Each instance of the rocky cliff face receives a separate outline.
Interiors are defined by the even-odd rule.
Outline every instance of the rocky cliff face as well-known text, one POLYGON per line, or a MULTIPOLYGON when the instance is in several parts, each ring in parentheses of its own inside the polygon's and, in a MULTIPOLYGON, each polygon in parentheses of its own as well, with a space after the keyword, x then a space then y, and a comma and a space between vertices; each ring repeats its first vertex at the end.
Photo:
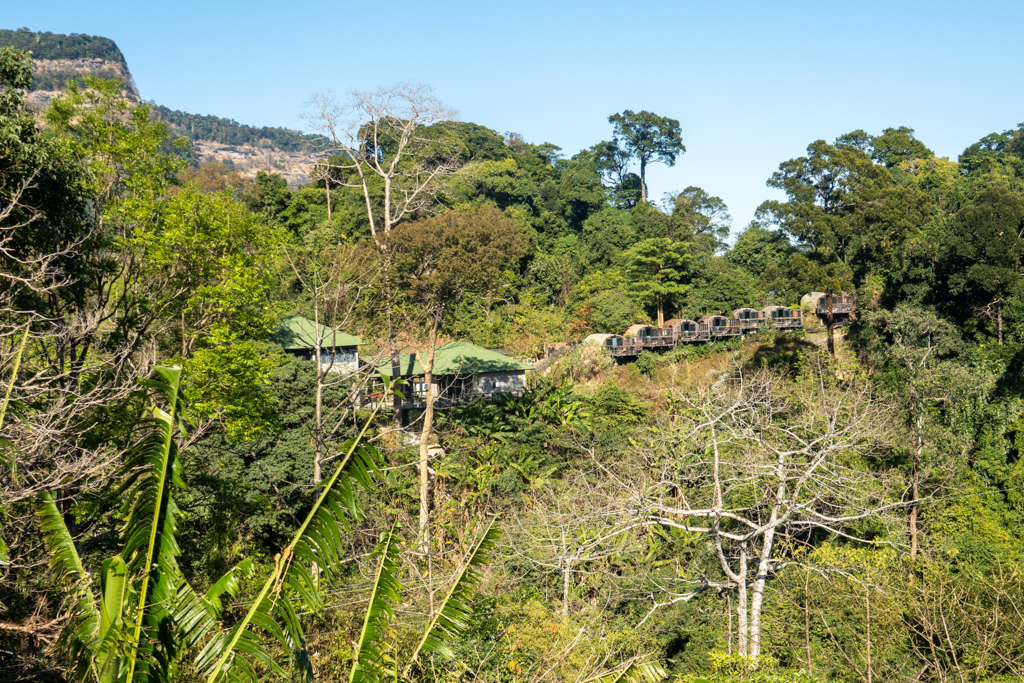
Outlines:
POLYGON ((212 161, 229 164, 243 177, 253 178, 260 170, 281 175, 292 189, 310 181, 309 174, 319 154, 309 152, 285 151, 268 144, 229 145, 205 140, 193 140, 193 147, 199 159, 204 162, 212 161))
POLYGON ((35 78, 29 96, 29 102, 32 107, 40 110, 46 107, 60 92, 66 82, 88 75, 103 78, 115 78, 125 83, 125 96, 137 104, 140 100, 139 95, 129 71, 125 63, 99 58, 77 58, 75 59, 35 59, 34 64, 35 78))
MULTIPOLYGON (((318 155, 312 151, 315 145, 306 143, 307 137, 279 128, 254 128, 216 117, 196 116, 153 106, 154 116, 166 122, 175 133, 192 141, 196 160, 227 163, 244 176, 253 177, 260 171, 281 174, 292 187, 309 182, 309 174, 318 155), (275 144, 274 140, 285 140, 283 147, 275 144)), ((32 52, 35 78, 27 98, 31 106, 39 112, 58 96, 67 82, 89 75, 104 78, 116 78, 125 84, 125 97, 136 104, 142 101, 123 54, 112 40, 100 37, 77 34, 68 35, 33 32, 26 29, 0 30, 0 46, 7 45, 32 52)))

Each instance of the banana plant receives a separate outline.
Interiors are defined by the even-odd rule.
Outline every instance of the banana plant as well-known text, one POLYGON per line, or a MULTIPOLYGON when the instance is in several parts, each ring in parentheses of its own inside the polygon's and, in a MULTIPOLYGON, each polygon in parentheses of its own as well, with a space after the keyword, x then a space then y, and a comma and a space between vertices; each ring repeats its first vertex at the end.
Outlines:
POLYGON ((463 560, 445 596, 430 619, 425 623, 416 647, 404 654, 405 666, 400 668, 397 657, 389 657, 381 649, 389 618, 394 619, 394 606, 400 601, 402 588, 397 578, 396 546, 394 542, 395 527, 382 538, 374 554, 378 559, 376 575, 357 645, 348 683, 381 683, 386 680, 410 680, 415 668, 421 664, 421 656, 425 654, 437 654, 450 659, 455 657, 450 643, 466 631, 472 611, 470 599, 482 580, 481 568, 491 561, 491 554, 499 537, 495 518, 488 523, 463 560))
POLYGON ((355 654, 349 679, 350 683, 375 683, 385 676, 390 678, 395 672, 396 662, 385 655, 381 648, 388 619, 394 617, 393 604, 399 602, 402 588, 397 578, 398 566, 395 549, 394 536, 396 527, 394 524, 390 531, 383 537, 375 550, 374 555, 379 561, 359 639, 354 650, 355 654))
POLYGON ((362 441, 371 419, 357 438, 345 444, 346 454, 289 545, 275 557, 275 566, 245 617, 230 629, 220 628, 223 599, 236 597, 242 577, 253 574, 254 564, 247 559, 223 576, 204 596, 196 593, 184 578, 177 561, 175 490, 184 489, 174 430, 183 430, 180 369, 160 367, 144 385, 161 404, 134 425, 138 438, 126 454, 120 473, 124 480, 118 492, 124 501, 120 553, 102 563, 99 601, 53 495, 41 494, 36 511, 52 564, 70 586, 71 621, 63 636, 75 661, 77 680, 98 683, 160 683, 174 679, 186 653, 200 649, 195 663, 212 683, 228 680, 256 680, 256 668, 261 665, 278 674, 287 674, 274 653, 286 651, 290 665, 311 681, 313 674, 296 608, 315 609, 322 605, 318 584, 336 568, 350 520, 362 517, 354 495, 357 486, 369 487, 378 454, 362 441))
POLYGON ((603 683, 656 683, 667 677, 668 673, 658 662, 642 659, 637 661, 630 662, 616 670, 584 681, 584 683, 598 682, 603 683))

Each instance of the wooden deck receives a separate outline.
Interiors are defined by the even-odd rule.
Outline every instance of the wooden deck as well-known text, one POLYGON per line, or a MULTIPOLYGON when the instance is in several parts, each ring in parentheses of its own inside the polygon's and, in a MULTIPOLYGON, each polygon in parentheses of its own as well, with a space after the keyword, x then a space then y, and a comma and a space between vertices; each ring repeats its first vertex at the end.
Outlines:
MULTIPOLYGON (((849 315, 855 310, 855 298, 851 295, 835 295, 833 298, 833 315, 849 315)), ((825 299, 823 298, 818 300, 816 308, 817 316, 828 316, 828 307, 825 299)))

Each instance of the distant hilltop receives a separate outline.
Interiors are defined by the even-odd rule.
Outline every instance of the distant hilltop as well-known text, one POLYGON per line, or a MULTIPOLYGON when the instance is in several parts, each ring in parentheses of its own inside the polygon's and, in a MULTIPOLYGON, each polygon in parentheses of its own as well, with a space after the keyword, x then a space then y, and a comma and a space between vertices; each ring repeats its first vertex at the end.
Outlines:
POLYGON ((15 30, 0 29, 0 46, 9 46, 30 52, 34 60, 34 77, 30 90, 29 101, 34 108, 42 109, 56 96, 68 81, 79 80, 84 76, 89 75, 105 78, 116 78, 124 83, 126 96, 139 102, 139 96, 123 55, 115 42, 107 38, 82 34, 63 35, 46 32, 33 32, 25 28, 15 30))
MULTIPOLYGON (((254 127, 216 116, 185 113, 149 102, 155 117, 165 122, 175 132, 193 142, 193 160, 198 161, 215 161, 226 164, 246 176, 254 176, 260 170, 282 175, 292 187, 308 182, 308 175, 318 151, 326 142, 324 138, 280 127, 254 127)), ((29 94, 29 102, 34 109, 42 110, 56 97, 69 81, 80 80, 88 75, 104 78, 116 78, 124 84, 125 97, 135 102, 143 102, 123 54, 114 41, 108 38, 83 34, 57 34, 21 28, 16 30, 0 29, 0 46, 10 46, 30 52, 34 60, 34 77, 29 94)))

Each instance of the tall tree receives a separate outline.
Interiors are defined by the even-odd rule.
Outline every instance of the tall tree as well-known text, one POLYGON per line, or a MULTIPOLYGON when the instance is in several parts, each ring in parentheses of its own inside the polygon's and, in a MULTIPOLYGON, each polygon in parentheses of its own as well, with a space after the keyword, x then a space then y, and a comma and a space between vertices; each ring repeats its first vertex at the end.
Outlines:
POLYGON ((621 478, 626 487, 620 509, 628 512, 620 523, 626 527, 646 521, 652 528, 677 529, 691 539, 706 538, 706 543, 695 543, 692 558, 675 565, 671 573, 650 572, 654 603, 647 616, 669 605, 690 601, 710 588, 736 596, 739 654, 756 666, 762 652, 763 612, 771 594, 765 587, 790 564, 792 548, 818 533, 841 536, 849 543, 872 543, 895 520, 891 511, 896 492, 888 477, 865 464, 892 443, 892 409, 872 395, 870 382, 840 383, 823 371, 821 363, 809 357, 805 374, 792 384, 765 370, 753 375, 737 372, 697 392, 678 396, 682 408, 675 430, 644 460, 659 466, 621 478))
POLYGON ((856 204, 858 191, 873 183, 885 182, 887 171, 875 167, 867 153, 854 146, 845 144, 831 145, 821 139, 808 146, 806 156, 784 162, 768 181, 768 186, 784 191, 788 197, 787 202, 767 201, 759 206, 756 216, 762 223, 776 225, 807 251, 807 265, 819 269, 819 287, 826 293, 828 342, 830 353, 834 354, 834 317, 832 311, 833 295, 840 293, 843 286, 852 284, 846 258, 849 246, 855 235, 850 216, 856 204))
POLYGON ((666 238, 650 238, 639 243, 625 253, 625 274, 634 293, 646 304, 653 304, 657 311, 657 323, 659 327, 664 325, 664 312, 666 304, 675 302, 689 287, 683 282, 689 276, 690 258, 689 245, 683 242, 676 242, 666 238))
POLYGON ((337 155, 331 158, 331 166, 338 183, 359 189, 363 196, 372 237, 376 241, 402 221, 430 211, 435 207, 442 180, 460 167, 465 148, 452 126, 457 112, 440 101, 429 87, 414 83, 401 84, 369 91, 353 91, 343 103, 328 94, 315 94, 309 99, 307 119, 312 128, 325 134, 331 139, 337 155))
POLYGON ((872 144, 872 158, 879 163, 889 168, 893 168, 902 162, 909 159, 927 160, 935 154, 921 142, 914 137, 914 130, 904 126, 896 128, 888 128, 883 131, 882 135, 875 137, 872 144))
POLYGON ((751 222, 745 230, 739 234, 738 238, 726 255, 727 259, 753 276, 762 276, 770 266, 775 265, 787 258, 794 250, 787 236, 783 233, 763 227, 755 222, 751 222))
POLYGON ((925 421, 927 408, 943 400, 951 382, 948 378, 958 370, 959 364, 949 360, 961 343, 955 326, 931 312, 907 306, 901 306, 891 311, 882 310, 869 314, 868 322, 886 337, 887 344, 881 345, 882 356, 899 370, 900 375, 899 388, 907 406, 907 422, 912 436, 911 443, 910 503, 909 510, 910 556, 912 561, 916 559, 919 547, 918 526, 922 457, 925 446, 925 421))
POLYGON ((438 337, 448 315, 459 303, 471 298, 485 298, 494 294, 502 281, 502 266, 520 257, 526 249, 526 240, 515 223, 492 206, 473 212, 452 211, 426 220, 408 223, 393 231, 388 237, 384 254, 393 258, 397 284, 418 306, 425 319, 428 352, 425 358, 421 355, 426 393, 419 449, 420 496, 419 532, 424 547, 429 547, 429 442, 432 437, 435 400, 433 371, 438 337))
POLYGON ((721 198, 711 195, 699 187, 690 186, 677 193, 667 193, 665 197, 666 208, 671 214, 674 231, 673 238, 693 241, 705 252, 713 254, 723 247, 730 232, 732 219, 727 206, 721 198))
POLYGON ((649 163, 664 163, 669 166, 674 166, 677 156, 686 152, 682 142, 680 124, 678 120, 660 116, 645 110, 635 113, 629 109, 620 113, 609 116, 609 123, 613 124, 615 133, 611 145, 617 149, 621 145, 621 150, 639 163, 640 202, 647 202, 646 170, 649 163))
MULTIPOLYGON (((341 163, 334 167, 342 185, 358 189, 362 194, 372 239, 381 251, 389 244, 384 239, 401 221, 428 215, 437 207, 443 180, 462 165, 465 147, 452 124, 458 113, 438 99, 431 88, 421 84, 407 82, 370 91, 352 91, 345 102, 338 102, 330 93, 312 95, 307 116, 312 128, 330 136, 341 163)), ((393 376, 399 373, 399 349, 396 341, 392 302, 384 301, 388 344, 391 353, 393 376)), ((396 428, 400 428, 401 404, 396 395, 393 411, 396 428)))
POLYGON ((1002 346, 1004 339, 1004 307, 1009 298, 1022 293, 1021 260, 1024 256, 1024 197, 1003 187, 991 187, 981 192, 974 204, 964 208, 950 222, 950 229, 947 235, 945 256, 949 291, 970 308, 973 315, 991 318, 995 323, 998 343, 1002 346))

